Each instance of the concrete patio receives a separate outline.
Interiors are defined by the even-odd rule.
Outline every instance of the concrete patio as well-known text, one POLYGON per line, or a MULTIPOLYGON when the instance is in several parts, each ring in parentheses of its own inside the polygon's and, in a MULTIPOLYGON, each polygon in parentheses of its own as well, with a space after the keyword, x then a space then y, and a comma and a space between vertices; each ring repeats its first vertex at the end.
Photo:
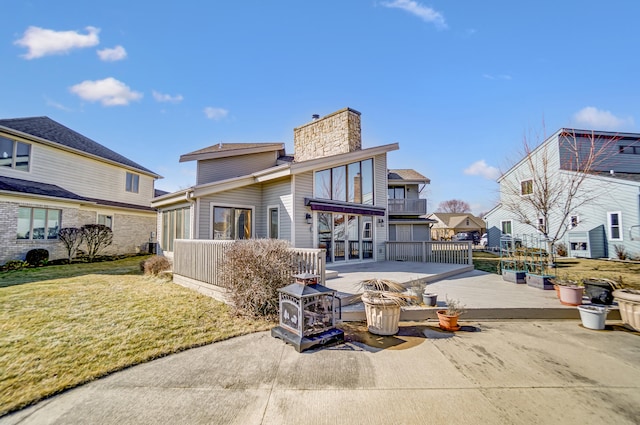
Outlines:
MULTIPOLYGON (((365 279, 374 278, 392 279, 409 287, 418 284, 425 284, 429 292, 438 294, 438 307, 410 306, 403 307, 401 320, 410 321, 437 320, 436 310, 446 305, 446 298, 456 299, 466 306, 465 320, 498 319, 579 319, 579 313, 576 307, 561 305, 554 291, 537 289, 524 284, 516 284, 504 281, 500 275, 474 270, 472 266, 465 265, 386 261, 382 262, 357 264, 329 268, 338 272, 338 277, 326 280, 326 286, 337 291, 339 297, 345 300, 347 304, 354 299, 353 295, 363 292, 358 283, 365 279)), ((349 305, 342 305, 342 321, 365 321, 364 306, 360 301, 349 305)), ((615 304, 610 307, 608 320, 620 320, 619 310, 615 304)))

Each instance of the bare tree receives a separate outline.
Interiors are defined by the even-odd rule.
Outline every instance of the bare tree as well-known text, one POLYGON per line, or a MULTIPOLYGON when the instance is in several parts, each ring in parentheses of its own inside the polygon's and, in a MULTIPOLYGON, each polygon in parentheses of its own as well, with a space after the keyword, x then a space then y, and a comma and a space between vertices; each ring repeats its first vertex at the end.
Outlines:
POLYGON ((91 263, 98 253, 104 248, 110 245, 113 239, 113 231, 107 226, 99 224, 88 224, 80 227, 84 241, 87 246, 87 255, 91 263))
POLYGON ((62 228, 58 233, 59 240, 63 243, 67 251, 69 264, 75 256, 79 247, 83 241, 83 234, 80 228, 70 227, 68 228, 62 228))
POLYGON ((548 142, 533 148, 525 136, 523 140, 524 157, 519 165, 512 169, 513 173, 506 174, 501 177, 502 206, 514 215, 516 220, 530 227, 540 235, 540 239, 546 243, 549 265, 553 265, 555 244, 564 237, 568 230, 572 227, 571 216, 576 215, 579 208, 596 200, 602 191, 584 190, 583 186, 589 177, 601 170, 604 163, 615 152, 616 142, 620 138, 613 136, 598 136, 592 131, 578 133, 574 130, 563 130, 558 137, 558 150, 548 142))
POLYGON ((437 212, 448 213, 467 213, 471 212, 470 206, 467 202, 457 199, 450 200, 444 201, 438 205, 437 212))

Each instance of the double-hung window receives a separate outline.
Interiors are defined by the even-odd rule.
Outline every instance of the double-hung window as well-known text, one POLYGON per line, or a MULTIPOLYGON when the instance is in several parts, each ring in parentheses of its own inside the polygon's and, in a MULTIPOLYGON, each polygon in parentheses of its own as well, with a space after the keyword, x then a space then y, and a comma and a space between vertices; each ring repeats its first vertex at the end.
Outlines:
POLYGON ((24 171, 28 171, 29 167, 31 151, 31 145, 2 137, 0 137, 0 166, 24 171))
POLYGON ((612 240, 616 240, 621 241, 623 238, 622 231, 621 216, 621 212, 608 212, 607 215, 608 219, 609 239, 612 240))
POLYGON ((133 173, 127 172, 126 175, 126 190, 127 192, 138 193, 139 191, 139 175, 133 173))
POLYGON ((529 179, 530 180, 524 180, 520 182, 521 189, 520 191, 521 196, 530 195, 533 193, 533 180, 529 179))
POLYGON ((18 214, 17 239, 26 240, 49 240, 58 239, 58 232, 60 228, 61 210, 55 209, 24 207, 19 207, 18 214))

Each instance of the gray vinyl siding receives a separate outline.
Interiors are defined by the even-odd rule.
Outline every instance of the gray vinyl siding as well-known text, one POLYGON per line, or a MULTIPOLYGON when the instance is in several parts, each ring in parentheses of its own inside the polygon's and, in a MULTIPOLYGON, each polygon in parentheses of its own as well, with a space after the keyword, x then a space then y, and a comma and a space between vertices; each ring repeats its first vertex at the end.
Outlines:
MULTIPOLYGON (((598 155, 600 161, 596 165, 597 171, 608 171, 613 170, 617 172, 637 173, 640 168, 640 155, 619 153, 619 146, 640 146, 640 142, 636 139, 626 140, 623 137, 618 140, 610 140, 604 139, 595 135, 595 143, 601 151, 598 155)), ((586 156, 589 152, 589 147, 591 144, 591 139, 584 137, 577 137, 577 143, 584 148, 582 154, 586 156)), ((571 158, 571 153, 568 144, 560 139, 559 146, 561 157, 571 158)), ((574 143, 572 136, 568 143, 574 143)))
POLYGON ((293 218, 295 235, 294 236, 295 246, 299 248, 316 248, 313 244, 314 239, 315 229, 310 229, 310 225, 306 223, 305 213, 311 213, 310 208, 304 205, 304 197, 313 197, 313 172, 300 173, 293 177, 293 189, 294 191, 293 206, 294 213, 293 218))
POLYGON ((252 185, 245 187, 231 190, 200 198, 199 202, 198 223, 198 232, 197 239, 211 239, 211 227, 212 223, 211 210, 211 205, 254 207, 254 213, 252 219, 252 229, 255 236, 257 228, 256 226, 258 218, 263 215, 261 185, 252 185))
POLYGON ((57 185, 78 195, 87 197, 144 206, 149 206, 153 197, 154 185, 154 178, 150 176, 83 156, 33 142, 28 142, 31 146, 31 157, 28 171, 16 170, 1 166, 0 175, 20 179, 35 181, 57 185), (125 191, 127 170, 139 176, 139 190, 137 194, 125 191))
POLYGON ((275 166, 277 158, 275 152, 266 152, 223 158, 197 161, 197 185, 223 180, 249 174, 275 166))
POLYGON ((427 225, 421 225, 415 224, 412 226, 413 240, 416 241, 429 241, 430 239, 430 233, 429 226, 427 225))
POLYGON ((283 239, 291 241, 291 232, 293 220, 293 211, 291 182, 291 178, 289 177, 273 182, 264 183, 262 187, 262 213, 260 217, 257 217, 257 237, 265 238, 268 237, 268 210, 269 206, 278 206, 279 210, 279 239, 283 239))
MULTIPOLYGON (((388 202, 388 182, 387 161, 386 154, 381 154, 374 157, 374 205, 387 208, 388 202)), ((384 223, 381 225, 377 223, 378 216, 374 217, 375 239, 374 257, 377 261, 381 261, 385 259, 385 243, 388 239, 388 213, 383 217, 384 223)))

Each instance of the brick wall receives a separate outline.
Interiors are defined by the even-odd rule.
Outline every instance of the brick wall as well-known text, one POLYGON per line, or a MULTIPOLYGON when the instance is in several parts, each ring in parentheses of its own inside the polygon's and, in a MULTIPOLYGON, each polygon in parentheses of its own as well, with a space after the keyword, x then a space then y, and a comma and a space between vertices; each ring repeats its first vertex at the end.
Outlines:
POLYGON ((317 158, 356 151, 361 149, 361 125, 360 112, 349 108, 345 108, 294 129, 294 147, 295 161, 299 162, 317 158))

